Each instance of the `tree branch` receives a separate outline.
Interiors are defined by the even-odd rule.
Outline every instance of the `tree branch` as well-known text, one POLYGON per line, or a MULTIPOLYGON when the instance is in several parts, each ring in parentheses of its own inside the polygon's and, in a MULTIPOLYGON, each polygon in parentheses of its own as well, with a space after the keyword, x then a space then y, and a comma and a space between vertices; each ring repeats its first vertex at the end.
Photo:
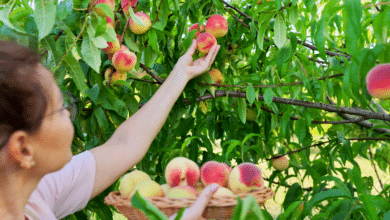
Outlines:
POLYGON ((63 56, 58 64, 53 71, 53 72, 57 72, 56 71, 60 66, 65 57, 68 53, 73 47, 79 39, 84 30, 88 20, 88 14, 86 14, 85 20, 81 29, 81 30, 71 46, 68 49, 63 56))
MULTIPOLYGON (((358 124, 360 126, 365 127, 370 129, 377 125, 370 122, 359 122, 355 124, 358 124)), ((388 133, 390 134, 390 129, 382 128, 375 128, 374 130, 375 132, 383 134, 388 133)), ((349 116, 340 112, 337 113, 337 114, 344 119, 350 120, 354 118, 355 117, 349 116)), ((327 98, 330 104, 335 105, 336 105, 334 101, 328 96, 327 97, 327 98)), ((382 115, 385 115, 390 116, 387 114, 383 114, 382 112, 382 115)), ((349 114, 348 112, 347 114, 349 114)))

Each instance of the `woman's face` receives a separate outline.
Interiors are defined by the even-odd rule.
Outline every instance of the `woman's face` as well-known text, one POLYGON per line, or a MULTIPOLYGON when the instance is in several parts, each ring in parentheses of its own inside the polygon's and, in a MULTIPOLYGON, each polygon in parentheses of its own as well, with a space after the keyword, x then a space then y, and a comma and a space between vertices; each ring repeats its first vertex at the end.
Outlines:
POLYGON ((70 114, 68 110, 65 109, 61 111, 63 105, 62 94, 52 75, 46 68, 39 64, 38 70, 40 74, 44 88, 48 89, 51 97, 51 101, 48 107, 44 118, 38 133, 33 138, 34 145, 36 146, 37 151, 34 155, 34 159, 36 163, 37 168, 42 169, 43 172, 53 172, 59 170, 71 160, 72 156, 71 146, 74 134, 74 128, 70 118, 70 114))

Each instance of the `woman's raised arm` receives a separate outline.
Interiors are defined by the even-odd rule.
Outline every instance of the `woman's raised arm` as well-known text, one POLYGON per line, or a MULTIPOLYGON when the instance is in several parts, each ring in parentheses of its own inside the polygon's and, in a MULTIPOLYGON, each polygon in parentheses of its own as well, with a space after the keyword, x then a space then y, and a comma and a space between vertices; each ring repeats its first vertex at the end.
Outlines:
POLYGON ((213 46, 208 55, 193 61, 192 56, 196 50, 197 45, 194 39, 192 44, 186 53, 179 59, 174 68, 165 81, 149 101, 144 106, 128 119, 120 125, 109 140, 102 145, 94 148, 89 151, 95 156, 96 166, 96 172, 91 199, 98 195, 112 184, 122 175, 140 162, 148 150, 152 142, 164 124, 174 104, 184 89, 188 81, 202 74, 212 65, 220 47, 219 45, 213 46))

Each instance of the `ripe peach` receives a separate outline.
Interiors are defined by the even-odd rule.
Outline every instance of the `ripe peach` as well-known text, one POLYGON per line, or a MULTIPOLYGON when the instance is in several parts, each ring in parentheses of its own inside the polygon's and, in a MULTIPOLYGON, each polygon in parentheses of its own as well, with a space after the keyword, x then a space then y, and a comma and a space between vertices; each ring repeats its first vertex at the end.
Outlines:
MULTIPOLYGON (((111 76, 110 83, 112 84, 113 83, 118 80, 121 80, 126 81, 127 77, 127 73, 125 72, 121 72, 118 71, 114 72, 111 76)), ((110 76, 110 75, 112 72, 111 68, 108 68, 105 72, 105 79, 108 79, 110 76)))
POLYGON ((257 115, 255 111, 249 108, 246 108, 246 120, 249 121, 255 121, 257 119, 257 115))
POLYGON ((211 34, 207 32, 203 33, 201 33, 198 37, 196 41, 197 41, 197 47, 200 53, 205 54, 207 54, 214 45, 216 45, 217 41, 215 37, 211 34))
POLYGON ((222 83, 223 79, 222 73, 217 69, 211 69, 209 72, 209 74, 213 79, 215 83, 216 84, 218 85, 222 83))
POLYGON ((200 29, 197 22, 196 24, 191 25, 188 31, 189 32, 195 29, 196 29, 198 30, 195 35, 194 38, 195 39, 202 33, 200 32, 204 32, 205 31, 205 27, 204 25, 200 25, 200 29))
POLYGON ((112 59, 112 63, 116 70, 120 71, 121 72, 127 72, 134 68, 136 64, 137 60, 137 59, 136 55, 132 52, 124 45, 122 45, 120 50, 119 50, 114 54, 112 59))
POLYGON ((212 15, 207 21, 206 26, 205 28, 206 32, 211 33, 215 38, 219 38, 225 36, 228 30, 228 23, 226 19, 221 15, 215 14, 217 15, 212 15))
POLYGON ((139 182, 141 182, 145 180, 151 180, 150 176, 144 172, 143 171, 135 170, 131 172, 126 174, 121 178, 119 186, 119 192, 120 192, 122 196, 130 196, 133 190, 139 182))
POLYGON ((194 187, 186 185, 182 185, 184 186, 178 186, 171 188, 171 189, 165 197, 174 198, 182 198, 195 197, 195 199, 198 195, 198 194, 194 187))
POLYGON ((228 168, 221 163, 220 163, 216 161, 209 161, 202 165, 202 166, 200 170, 201 177, 201 181, 204 186, 211 185, 209 184, 215 183, 219 184, 222 187, 226 187, 228 183, 229 179, 229 172, 228 168))
POLYGON ((207 109, 208 103, 205 101, 200 101, 199 103, 199 107, 201 111, 205 114, 207 113, 207 109))
POLYGON ((145 180, 141 182, 138 183, 135 187, 130 196, 131 198, 135 193, 137 190, 141 196, 146 198, 155 197, 164 197, 164 192, 162 187, 156 182, 150 179, 151 180, 145 180))
POLYGON ((283 170, 287 169, 289 165, 289 161, 287 157, 286 156, 282 156, 272 160, 272 167, 276 170, 283 170))
POLYGON ((107 16, 106 19, 106 26, 107 28, 111 28, 115 29, 115 23, 111 18, 107 16))
POLYGON ((372 97, 380 99, 385 100, 390 98, 390 64, 380 64, 371 69, 366 76, 366 79, 367 89, 369 93, 372 97))
MULTIPOLYGON (((115 9, 115 0, 96 0, 98 1, 93 1, 93 3, 91 2, 93 6, 97 6, 95 5, 102 3, 108 5, 112 10, 113 12, 115 9)), ((100 16, 102 17, 107 16, 101 9, 97 8, 95 8, 95 12, 100 16)))
POLYGON ((127 15, 131 14, 130 13, 129 10, 129 6, 133 7, 132 8, 136 6, 137 2, 137 0, 123 0, 121 1, 121 5, 123 12, 127 15))
POLYGON ((234 193, 230 190, 229 189, 224 187, 220 187, 213 195, 213 197, 226 196, 234 196, 234 193))
POLYGON ((189 159, 184 157, 176 157, 169 162, 165 170, 165 178, 168 184, 172 187, 178 186, 181 185, 185 185, 194 186, 199 180, 200 172, 199 167, 196 163, 189 159))
POLYGON ((113 54, 119 50, 120 49, 120 45, 119 41, 120 35, 117 34, 117 39, 115 41, 111 42, 107 42, 108 46, 107 47, 102 49, 103 52, 107 54, 113 54))
POLYGON ((161 186, 164 192, 164 195, 166 195, 171 188, 169 185, 170 184, 165 184, 161 185, 161 186))
POLYGON ((258 168, 255 164, 248 162, 244 162, 235 167, 232 171, 229 178, 229 186, 231 190, 235 193, 238 193, 251 192, 252 190, 256 190, 262 187, 264 184, 261 171, 259 167, 258 168))
POLYGON ((234 168, 229 167, 226 163, 221 163, 228 169, 229 173, 230 174, 233 169, 234 168))
POLYGON ((138 12, 134 14, 142 20, 145 27, 142 26, 135 23, 135 22, 131 17, 130 21, 129 26, 132 32, 136 34, 142 34, 149 30, 149 29, 151 25, 151 21, 150 17, 146 14, 142 12, 138 12))

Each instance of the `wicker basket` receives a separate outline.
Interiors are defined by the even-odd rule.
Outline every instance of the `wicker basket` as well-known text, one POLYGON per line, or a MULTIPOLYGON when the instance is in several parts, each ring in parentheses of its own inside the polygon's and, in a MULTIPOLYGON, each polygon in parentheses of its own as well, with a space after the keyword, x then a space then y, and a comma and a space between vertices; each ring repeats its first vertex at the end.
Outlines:
MULTIPOLYGON (((235 194, 235 196, 225 196, 215 197, 211 199, 203 214, 203 219, 212 219, 225 220, 230 219, 233 215, 237 201, 237 195, 242 199, 249 195, 253 195, 260 206, 263 206, 266 200, 271 198, 275 195, 274 191, 266 187, 264 187, 256 191, 249 193, 245 193, 235 194)), ((127 198, 120 195, 119 191, 109 193, 109 194, 104 201, 106 204, 114 206, 117 210, 130 220, 147 220, 147 217, 139 210, 131 206, 130 198, 127 198)), ((161 210, 165 215, 170 216, 178 212, 182 207, 191 206, 195 202, 197 198, 180 198, 154 197, 152 198, 145 198, 149 201, 155 206, 161 210)))

